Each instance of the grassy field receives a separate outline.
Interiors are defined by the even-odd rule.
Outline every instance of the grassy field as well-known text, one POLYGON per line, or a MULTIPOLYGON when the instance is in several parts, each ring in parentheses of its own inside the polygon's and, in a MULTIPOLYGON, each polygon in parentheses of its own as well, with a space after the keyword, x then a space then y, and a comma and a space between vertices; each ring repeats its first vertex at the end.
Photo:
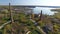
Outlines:
MULTIPOLYGON (((30 14, 26 14, 24 12, 21 12, 21 13, 17 13, 15 11, 12 10, 12 12, 13 14, 12 15, 13 15, 13 20, 14 20, 14 23, 9 23, 7 24, 2 29, 0 29, 0 34, 10 34, 14 32, 14 34, 26 34, 28 31, 32 31, 29 34, 42 34, 43 32, 41 32, 41 29, 47 34, 60 34, 60 14, 58 13, 52 16, 49 16, 49 15, 44 15, 44 14, 42 15, 43 17, 42 17, 42 20, 39 20, 41 18, 37 16, 36 18, 35 17, 33 18, 33 16, 35 16, 35 14, 33 15, 32 14, 30 15, 30 14), (32 21, 32 20, 36 21, 36 23, 38 23, 38 25, 35 25, 35 22, 32 21), (39 26, 41 28, 40 30, 39 28, 36 27, 39 26), (13 29, 13 32, 12 31, 11 29, 13 29), (32 17, 30 18, 30 16, 32 17), (32 20, 30 20, 32 18, 32 20), (38 20, 39 20, 39 21, 38 20)), ((4 9, 0 11, 0 26, 11 20, 12 19, 10 18, 10 12, 8 11, 8 9, 4 9)), ((8 8, 8 7, 4 7, 4 8, 8 8)))

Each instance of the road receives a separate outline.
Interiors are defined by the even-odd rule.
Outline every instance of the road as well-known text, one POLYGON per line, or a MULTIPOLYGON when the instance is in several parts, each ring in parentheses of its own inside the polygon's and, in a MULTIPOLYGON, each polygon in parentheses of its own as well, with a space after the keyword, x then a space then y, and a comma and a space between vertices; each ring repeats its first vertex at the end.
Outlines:
POLYGON ((33 25, 37 25, 35 26, 43 33, 41 34, 46 34, 40 26, 38 26, 38 23, 31 19, 30 20, 35 24, 33 25))
MULTIPOLYGON (((37 28, 44 34, 46 34, 41 27, 37 25, 38 23, 31 19, 30 19, 34 24, 34 26, 35 24, 37 28)), ((9 21, 5 23, 0 26, 0 30, 1 29, 6 25, 10 23, 12 21, 9 21)), ((29 31, 25 34, 29 34, 31 32, 29 31)))
POLYGON ((9 21, 5 23, 0 26, 0 30, 1 29, 6 25, 10 23, 12 21, 9 21))
POLYGON ((29 31, 25 34, 28 34, 32 31, 29 31))

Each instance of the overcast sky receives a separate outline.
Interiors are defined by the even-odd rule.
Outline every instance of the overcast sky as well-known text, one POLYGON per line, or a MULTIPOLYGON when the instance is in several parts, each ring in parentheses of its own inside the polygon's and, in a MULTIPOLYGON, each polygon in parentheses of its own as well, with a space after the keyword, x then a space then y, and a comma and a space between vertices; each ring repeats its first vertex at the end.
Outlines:
POLYGON ((0 5, 8 5, 9 2, 14 5, 42 5, 53 6, 60 6, 60 0, 0 0, 0 5))

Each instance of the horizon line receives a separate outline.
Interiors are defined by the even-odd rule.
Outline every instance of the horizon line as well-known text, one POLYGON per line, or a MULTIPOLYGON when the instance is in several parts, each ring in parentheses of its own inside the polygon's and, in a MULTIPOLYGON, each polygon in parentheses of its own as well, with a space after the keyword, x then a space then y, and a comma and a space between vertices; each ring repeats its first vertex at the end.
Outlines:
MULTIPOLYGON (((52 6, 40 5, 10 5, 13 6, 19 6, 24 7, 22 6, 29 7, 43 7, 54 8, 60 8, 60 6, 52 6)), ((10 6, 8 5, 0 5, 1 6, 10 6)))

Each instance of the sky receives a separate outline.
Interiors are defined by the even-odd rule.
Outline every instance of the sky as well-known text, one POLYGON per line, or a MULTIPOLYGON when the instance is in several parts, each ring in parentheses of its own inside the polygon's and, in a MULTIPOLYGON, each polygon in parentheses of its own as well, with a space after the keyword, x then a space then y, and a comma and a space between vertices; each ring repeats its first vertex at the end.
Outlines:
MULTIPOLYGON (((60 0, 0 0, 0 5, 9 5, 10 2, 11 4, 12 5, 32 5, 45 6, 60 6, 60 0)), ((53 12, 52 12, 49 10, 54 8, 45 8, 41 7, 37 7, 35 8, 34 9, 34 13, 39 13, 41 9, 42 11, 43 9, 43 13, 46 14, 53 15, 55 13, 53 12)))
POLYGON ((0 5, 8 5, 9 1, 12 5, 42 5, 53 6, 60 6, 60 0, 0 0, 0 5))

